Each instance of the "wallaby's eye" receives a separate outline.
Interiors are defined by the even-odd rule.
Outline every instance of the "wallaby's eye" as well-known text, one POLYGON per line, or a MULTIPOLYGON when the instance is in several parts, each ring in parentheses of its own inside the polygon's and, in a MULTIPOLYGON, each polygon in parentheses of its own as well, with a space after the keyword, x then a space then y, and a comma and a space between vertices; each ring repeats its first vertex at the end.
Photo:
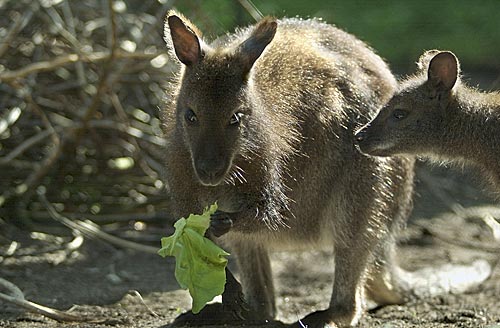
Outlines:
POLYGON ((240 122, 243 115, 243 113, 239 112, 235 112, 231 117, 229 123, 231 125, 238 125, 240 122))
POLYGON ((407 117, 408 113, 407 111, 400 109, 396 109, 393 113, 393 117, 398 120, 401 120, 407 117))
POLYGON ((198 120, 196 115, 193 110, 190 109, 186 110, 186 111, 184 116, 186 121, 191 124, 195 123, 198 120))

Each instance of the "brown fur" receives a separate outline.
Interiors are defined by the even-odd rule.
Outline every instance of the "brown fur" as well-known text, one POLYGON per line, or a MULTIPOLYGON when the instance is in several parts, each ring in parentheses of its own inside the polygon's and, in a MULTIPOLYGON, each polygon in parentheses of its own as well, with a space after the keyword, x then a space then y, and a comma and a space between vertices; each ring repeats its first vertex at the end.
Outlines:
MULTIPOLYGON (((402 157, 375 158, 359 154, 353 143, 353 131, 366 122, 393 93, 396 83, 385 63, 362 42, 330 25, 314 20, 266 18, 257 24, 221 38, 207 46, 198 36, 201 52, 198 56, 190 50, 175 49, 182 64, 178 82, 173 84, 172 97, 162 112, 162 119, 168 142, 166 157, 168 182, 174 203, 173 214, 179 217, 195 212, 216 201, 234 223, 230 231, 218 240, 229 248, 237 258, 245 294, 250 305, 260 318, 272 318, 275 314, 274 292, 268 253, 272 249, 324 247, 335 250, 335 272, 333 290, 329 309, 311 314, 302 322, 312 328, 333 322, 341 326, 355 325, 362 314, 363 285, 374 256, 379 264, 386 263, 385 267, 377 267, 369 278, 370 291, 383 303, 402 300, 391 287, 393 237, 396 229, 406 218, 410 209, 413 181, 413 161, 402 157), (242 115, 237 127, 230 125, 236 113, 242 115)), ((166 25, 165 38, 171 47, 182 47, 193 38, 189 33, 171 31, 170 19, 176 13, 170 13, 166 25), (173 34, 181 35, 181 39, 171 40, 173 34)))
POLYGON ((374 155, 391 156, 397 154, 406 154, 426 156, 438 161, 451 161, 457 163, 471 163, 477 165, 484 173, 488 180, 498 188, 500 183, 500 93, 496 92, 486 93, 470 88, 461 81, 459 64, 454 54, 432 50, 423 54, 418 64, 419 70, 415 75, 402 82, 397 93, 380 112, 377 117, 358 133, 359 144, 362 151, 374 155), (394 115, 395 111, 403 111, 404 118, 397 119, 394 115))

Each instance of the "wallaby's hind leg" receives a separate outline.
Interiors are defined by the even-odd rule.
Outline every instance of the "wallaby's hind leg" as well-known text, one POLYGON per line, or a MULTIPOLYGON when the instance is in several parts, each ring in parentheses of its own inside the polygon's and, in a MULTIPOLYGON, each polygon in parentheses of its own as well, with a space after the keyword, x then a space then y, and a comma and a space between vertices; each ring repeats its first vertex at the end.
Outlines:
MULTIPOLYGON (((374 257, 378 255, 379 249, 383 249, 387 243, 392 242, 390 233, 397 228, 394 219, 386 213, 391 211, 392 200, 381 198, 380 194, 392 198, 394 193, 378 191, 385 188, 385 184, 375 184, 364 189, 361 193, 356 190, 345 189, 344 193, 352 197, 337 199, 340 204, 332 204, 332 208, 343 208, 344 212, 334 211, 335 219, 333 228, 335 241, 334 253, 335 263, 334 283, 329 308, 324 311, 313 313, 305 318, 298 326, 305 325, 310 328, 315 327, 323 327, 328 324, 334 327, 351 327, 356 325, 361 317, 365 306, 365 281, 374 257), (367 206, 361 206, 357 204, 370 204, 367 206)), ((351 186, 363 185, 363 183, 355 181, 350 181, 351 186)), ((364 179, 360 175, 358 179, 364 179)))
POLYGON ((268 253, 264 246, 250 241, 240 242, 230 248, 236 255, 240 272, 240 280, 243 287, 243 291, 246 300, 250 308, 250 320, 266 320, 273 319, 276 314, 276 309, 274 291, 274 286, 272 276, 271 266, 268 253))
POLYGON ((357 324, 363 312, 364 302, 363 280, 366 269, 366 264, 369 258, 369 251, 359 245, 363 243, 359 238, 353 238, 352 245, 349 244, 336 247, 334 252, 335 258, 335 269, 333 289, 329 308, 323 311, 315 312, 307 316, 295 326, 302 327, 351 327, 357 324))
POLYGON ((370 233, 369 224, 369 219, 371 212, 370 208, 351 207, 349 212, 343 213, 343 217, 338 217, 337 224, 335 231, 336 241, 334 248, 334 256, 335 266, 333 288, 329 308, 323 311, 318 311, 307 316, 298 323, 298 327, 306 326, 310 328, 317 327, 351 327, 356 325, 361 317, 364 309, 364 281, 367 269, 372 257, 372 251, 385 235, 381 233, 370 233))
POLYGON ((395 241, 389 235, 389 240, 379 246, 375 255, 375 260, 370 267, 365 284, 365 289, 367 300, 367 306, 370 308, 392 304, 403 304, 409 295, 405 295, 404 290, 409 287, 404 285, 401 275, 401 270, 395 260, 395 241))

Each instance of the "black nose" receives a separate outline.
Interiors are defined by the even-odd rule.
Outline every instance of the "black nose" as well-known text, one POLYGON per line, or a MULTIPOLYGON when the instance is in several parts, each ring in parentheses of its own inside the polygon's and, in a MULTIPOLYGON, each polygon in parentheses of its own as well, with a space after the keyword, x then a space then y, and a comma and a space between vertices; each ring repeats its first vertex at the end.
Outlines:
POLYGON ((197 162, 197 170, 201 173, 206 177, 213 178, 215 178, 223 174, 224 170, 224 162, 220 160, 202 160, 197 162))
POLYGON ((363 129, 359 131, 355 134, 355 138, 358 143, 361 142, 363 142, 366 138, 366 133, 367 135, 366 128, 363 128, 363 129))

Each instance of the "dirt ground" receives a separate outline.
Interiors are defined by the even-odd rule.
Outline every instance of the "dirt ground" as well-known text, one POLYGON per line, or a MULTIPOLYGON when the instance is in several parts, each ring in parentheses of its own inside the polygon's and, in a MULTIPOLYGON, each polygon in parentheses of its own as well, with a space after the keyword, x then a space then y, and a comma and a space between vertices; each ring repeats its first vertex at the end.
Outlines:
MULTIPOLYGON (((26 231, 11 231, 21 243, 21 250, 32 255, 0 258, 0 276, 14 283, 24 292, 26 299, 54 308, 64 310, 72 308, 72 313, 96 319, 94 323, 61 323, 37 314, 25 312, 17 307, 0 301, 0 326, 25 328, 50 327, 160 327, 169 323, 179 314, 190 308, 190 299, 187 292, 178 289, 173 273, 173 261, 154 255, 119 249, 97 240, 85 240, 80 248, 70 254, 61 250, 50 252, 45 251, 48 242, 38 242, 31 238, 26 231)), ((457 245, 471 242, 475 245, 496 245, 491 232, 482 221, 475 218, 459 219, 450 214, 453 209, 489 204, 494 204, 472 179, 454 170, 433 168, 420 164, 415 199, 415 211, 402 239, 399 254, 403 267, 412 269, 449 263, 468 263, 477 258, 483 258, 493 262, 499 257, 494 251, 473 250, 471 245, 457 245), (438 231, 445 233, 451 243, 443 241, 419 223, 441 222, 438 231)), ((447 295, 413 301, 404 305, 388 306, 367 312, 359 327, 491 327, 500 327, 500 268, 496 267, 490 279, 479 286, 465 293, 457 295, 447 295)), ((277 291, 278 319, 284 322, 294 322, 308 313, 326 306, 330 296, 331 285, 332 259, 327 253, 277 253, 272 255, 277 291)))

